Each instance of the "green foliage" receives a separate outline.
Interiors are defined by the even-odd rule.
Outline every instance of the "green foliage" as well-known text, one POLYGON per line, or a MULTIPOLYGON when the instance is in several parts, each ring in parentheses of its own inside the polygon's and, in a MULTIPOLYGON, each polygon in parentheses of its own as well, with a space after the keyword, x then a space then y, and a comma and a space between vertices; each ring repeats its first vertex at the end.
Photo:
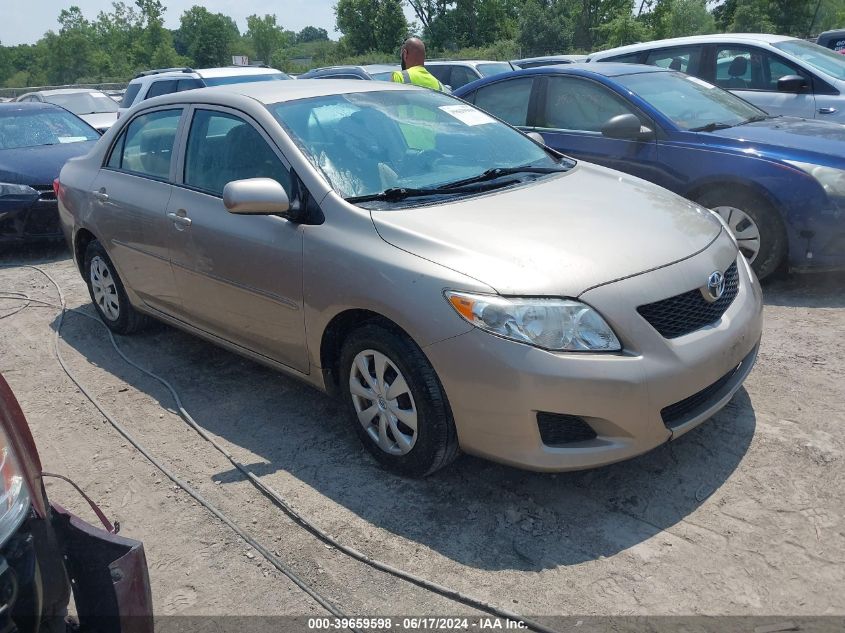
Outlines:
POLYGON ((329 41, 328 33, 325 29, 312 26, 305 26, 296 36, 296 42, 300 44, 319 41, 329 41))
POLYGON ((339 0, 334 8, 337 28, 343 35, 341 43, 353 54, 361 54, 373 51, 385 51, 398 50, 408 33, 409 27, 402 9, 401 0, 339 0))
POLYGON ((251 42, 258 60, 268 63, 279 50, 288 46, 296 40, 296 35, 289 31, 284 31, 281 26, 277 24, 275 15, 266 15, 262 17, 252 15, 247 18, 248 29, 245 37, 251 42))
POLYGON ((231 56, 240 34, 236 24, 231 18, 221 13, 211 13, 203 6, 194 6, 182 14, 180 21, 179 35, 188 55, 197 67, 207 67, 222 66, 231 63, 231 56))
POLYGON ((520 17, 517 41, 521 50, 521 57, 526 57, 560 53, 571 49, 574 33, 574 25, 568 4, 563 2, 553 2, 545 4, 538 0, 527 0, 523 7, 520 17))

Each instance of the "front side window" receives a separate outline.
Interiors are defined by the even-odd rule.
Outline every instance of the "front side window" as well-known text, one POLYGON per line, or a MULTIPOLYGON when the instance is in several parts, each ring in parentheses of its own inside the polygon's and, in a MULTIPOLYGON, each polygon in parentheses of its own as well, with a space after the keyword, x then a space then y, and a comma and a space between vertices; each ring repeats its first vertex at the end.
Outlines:
POLYGON ((784 59, 771 54, 761 49, 750 47, 725 47, 716 49, 716 85, 729 90, 777 91, 777 82, 781 77, 789 75, 798 75, 809 79, 807 73, 784 59))
POLYGON ((113 146, 111 155, 107 163, 108 167, 167 181, 169 177, 174 144, 182 109, 156 111, 139 116, 132 120, 113 146))
POLYGON ((99 134, 91 127, 77 117, 61 109, 49 107, 44 109, 22 110, 0 110, 0 150, 90 141, 100 138, 99 134))
POLYGON ((488 112, 514 126, 526 126, 530 99, 533 83, 533 78, 519 78, 499 82, 481 88, 475 92, 473 103, 479 108, 488 112))
POLYGON ((232 181, 258 177, 272 178, 281 184, 290 195, 290 174, 262 136, 252 125, 239 117, 218 111, 197 110, 194 115, 189 134, 185 159, 184 184, 214 195, 222 196, 225 185, 232 181))
POLYGON ((590 132, 599 132, 611 118, 623 114, 634 113, 622 99, 607 88, 595 82, 572 77, 549 77, 546 98, 539 127, 590 132))
POLYGON ((140 89, 141 85, 140 83, 130 83, 126 90, 120 103, 120 107, 125 108, 131 107, 140 89))
POLYGON ((476 68, 481 73, 482 77, 488 77, 512 71, 513 69, 509 63, 505 62, 497 62, 495 63, 488 63, 478 64, 476 68))
POLYGON ((271 112, 308 159, 325 177, 339 195, 349 197, 372 195, 391 188, 430 188, 476 176, 492 168, 540 167, 559 168, 560 164, 539 146, 519 132, 461 101, 438 92, 409 90, 342 94, 302 99, 268 106, 271 112))
POLYGON ((450 76, 450 82, 445 82, 453 89, 457 89, 479 78, 471 69, 463 66, 454 66, 450 76))
POLYGON ((687 130, 706 127, 710 124, 736 125, 757 117, 765 117, 766 113, 732 94, 700 79, 679 73, 658 71, 619 76, 614 79, 633 92, 682 129, 687 130))
POLYGON ((662 49, 649 52, 645 59, 644 63, 682 72, 693 75, 698 75, 700 71, 700 64, 702 49, 699 45, 694 47, 681 47, 666 49, 662 49))
POLYGON ((642 52, 636 52, 634 53, 627 54, 596 60, 602 62, 629 63, 638 63, 642 52))
POLYGON ((447 65, 433 65, 424 67, 428 70, 431 75, 432 75, 443 84, 449 85, 451 71, 452 67, 447 65))

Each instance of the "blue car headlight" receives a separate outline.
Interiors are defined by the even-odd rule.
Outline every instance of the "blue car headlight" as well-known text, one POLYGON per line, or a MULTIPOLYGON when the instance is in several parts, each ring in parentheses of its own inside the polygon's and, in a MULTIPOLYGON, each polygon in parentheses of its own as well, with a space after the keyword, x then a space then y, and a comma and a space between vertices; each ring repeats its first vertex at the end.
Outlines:
POLYGON ((0 202, 32 202, 38 199, 40 195, 38 191, 27 185, 0 182, 0 202))

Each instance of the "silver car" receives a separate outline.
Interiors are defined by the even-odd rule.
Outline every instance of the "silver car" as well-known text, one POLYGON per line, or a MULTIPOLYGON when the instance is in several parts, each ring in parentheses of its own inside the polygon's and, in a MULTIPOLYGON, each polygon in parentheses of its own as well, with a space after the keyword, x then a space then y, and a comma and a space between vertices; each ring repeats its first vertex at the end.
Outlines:
POLYGON ((683 434, 709 418, 729 401, 753 367, 761 334, 761 289, 729 232, 713 213, 638 178, 557 155, 509 126, 448 95, 399 84, 338 80, 304 80, 195 90, 145 101, 120 119, 88 156, 66 163, 57 186, 63 228, 100 316, 113 331, 127 335, 154 317, 299 378, 344 400, 361 441, 383 466, 408 475, 426 475, 446 465, 462 451, 525 468, 552 471, 592 467, 633 457, 683 434))

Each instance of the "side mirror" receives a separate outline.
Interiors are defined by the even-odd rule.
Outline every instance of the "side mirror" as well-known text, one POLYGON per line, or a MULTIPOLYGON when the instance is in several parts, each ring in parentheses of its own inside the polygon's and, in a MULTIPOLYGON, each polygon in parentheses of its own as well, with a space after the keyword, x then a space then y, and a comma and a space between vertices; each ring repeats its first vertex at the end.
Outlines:
POLYGON ((528 132, 524 133, 530 138, 541 145, 545 146, 546 145, 545 141, 543 137, 540 133, 531 131, 533 132, 528 132))
POLYGON ((287 194, 283 187, 275 180, 268 178, 252 178, 233 181, 226 184, 223 191, 223 203, 229 213, 245 215, 269 215, 280 214, 287 218, 291 209, 291 205, 287 194))
POLYGON ((608 120, 601 129, 602 135, 609 138, 624 140, 640 140, 649 136, 652 132, 644 133, 642 124, 639 118, 633 114, 629 113, 615 116, 608 120))
POLYGON ((779 92, 794 93, 798 93, 807 88, 807 82, 803 77, 796 75, 787 75, 778 79, 777 84, 777 89, 779 92))

